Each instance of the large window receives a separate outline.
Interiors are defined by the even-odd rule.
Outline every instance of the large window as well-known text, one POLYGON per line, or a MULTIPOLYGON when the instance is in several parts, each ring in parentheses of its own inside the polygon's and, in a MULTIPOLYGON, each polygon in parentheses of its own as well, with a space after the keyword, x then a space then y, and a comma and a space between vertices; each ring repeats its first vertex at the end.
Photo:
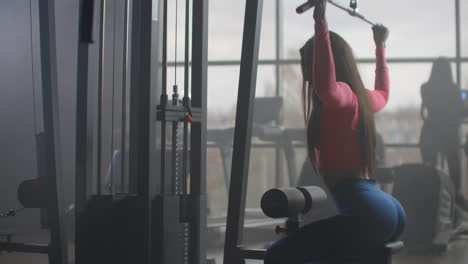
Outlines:
MULTIPOLYGON (((377 22, 384 24, 390 29, 390 37, 388 41, 388 55, 394 57, 418 57, 455 56, 455 13, 454 5, 443 1, 432 1, 418 0, 412 1, 399 0, 395 1, 360 1, 360 11, 377 22)), ((369 25, 348 15, 334 6, 329 5, 327 12, 327 17, 330 29, 342 35, 352 46, 357 57, 372 57, 374 47, 371 29, 369 25)), ((300 16, 295 13, 295 7, 305 1, 295 0, 293 1, 283 1, 282 5, 284 34, 283 52, 286 58, 298 58, 297 50, 314 32, 314 22, 311 11, 300 16)), ((350 1, 337 1, 346 5, 350 1)))
POLYGON ((461 50, 462 56, 468 56, 468 34, 467 30, 468 26, 468 15, 467 17, 468 11, 468 2, 466 1, 460 0, 456 0, 460 2, 460 16, 461 24, 460 22, 461 28, 461 50))
MULTIPOLYGON (((381 134, 386 145, 386 166, 395 166, 403 163, 422 162, 418 145, 422 121, 420 115, 420 86, 429 79, 433 60, 439 57, 448 57, 451 62, 454 83, 457 79, 457 69, 455 1, 416 0, 412 1, 397 0, 393 1, 360 1, 360 11, 370 18, 387 26, 390 30, 386 53, 390 71, 391 85, 390 100, 385 109, 376 115, 377 130, 381 134)), ((304 129, 301 98, 302 78, 299 62, 299 49, 314 33, 314 21, 311 11, 298 16, 294 9, 305 0, 264 0, 256 98, 281 96, 283 105, 279 116, 274 125, 289 129, 304 129)), ((208 115, 209 129, 234 127, 237 96, 245 1, 217 0, 210 2, 209 41, 208 115)), ((253 136, 250 162, 250 175, 247 193, 246 227, 248 224, 248 217, 259 217, 254 208, 258 208, 261 194, 271 187, 292 185, 299 175, 291 175, 291 171, 299 174, 304 161, 307 157, 304 141, 293 141, 295 155, 293 163, 296 170, 290 170, 287 157, 277 143, 253 136)), ((352 47, 366 88, 373 89, 375 74, 375 47, 370 25, 350 16, 330 4, 327 11, 329 28, 343 36, 352 47)), ((211 144, 208 165, 210 212, 213 217, 225 215, 227 207, 226 179, 218 173, 224 173, 222 166, 222 154, 211 144)), ((460 0, 461 52, 461 89, 468 89, 468 30, 468 3, 460 0)), ((271 227, 261 227, 257 238, 252 238, 249 227, 245 228, 245 242, 264 246, 267 240, 273 240, 271 227)), ((464 124, 460 133, 462 144, 468 129, 464 124)), ((349 1, 337 0, 347 5, 349 1)), ((467 166, 463 157, 463 167, 467 166)))
MULTIPOLYGON (((209 53, 208 55, 210 60, 240 60, 241 52, 244 17, 245 5, 244 1, 232 1, 220 0, 210 2, 209 35, 209 53)), ((274 40, 275 32, 275 1, 265 1, 263 11, 262 28, 261 32, 262 38, 259 56, 260 59, 274 59, 276 43, 274 40)))

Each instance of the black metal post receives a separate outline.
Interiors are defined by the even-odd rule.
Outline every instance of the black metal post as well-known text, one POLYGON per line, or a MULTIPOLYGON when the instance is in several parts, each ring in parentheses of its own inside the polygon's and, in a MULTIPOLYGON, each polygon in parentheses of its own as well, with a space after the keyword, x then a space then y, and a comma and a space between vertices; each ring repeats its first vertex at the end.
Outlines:
POLYGON ((57 73, 56 41, 55 28, 55 8, 54 1, 41 0, 39 3, 40 39, 42 80, 42 93, 44 121, 45 151, 47 159, 45 164, 47 175, 44 180, 45 185, 48 190, 47 193, 51 195, 48 197, 49 203, 47 208, 50 228, 49 263, 54 264, 59 264, 66 263, 68 259, 64 217, 64 201, 62 179, 62 171, 60 159, 60 150, 61 144, 60 137, 59 114, 60 113, 58 96, 57 73))
POLYGON ((229 195, 226 233, 225 237, 224 264, 238 264, 240 260, 240 252, 238 247, 242 240, 243 225, 249 166, 252 129, 256 86, 257 68, 261 26, 263 5, 263 0, 247 0, 246 4, 244 26, 242 49, 239 83, 233 150, 233 157, 231 171, 229 195))
POLYGON ((152 41, 151 37, 152 31, 152 1, 133 1, 132 10, 132 18, 131 71, 130 112, 130 157, 129 165, 130 181, 136 190, 137 195, 142 197, 144 209, 141 216, 144 220, 142 222, 144 226, 145 233, 140 237, 141 243, 145 248, 141 250, 143 263, 151 263, 151 215, 151 189, 149 169, 149 153, 155 139, 150 138, 150 131, 154 120, 151 120, 152 107, 151 103, 152 99, 151 86, 151 73, 152 41))
POLYGON ((77 67, 76 125, 75 179, 75 259, 76 263, 81 263, 85 262, 85 235, 83 230, 85 226, 83 216, 86 209, 86 204, 90 195, 91 182, 87 173, 88 169, 88 146, 87 141, 88 125, 88 89, 89 73, 88 69, 89 61, 89 46, 93 41, 94 0, 81 0, 79 14, 79 35, 77 67))
POLYGON ((102 112, 104 83, 103 70, 104 72, 104 55, 105 35, 106 11, 105 13, 106 5, 106 0, 100 0, 100 14, 99 33, 100 37, 99 46, 98 82, 97 105, 97 128, 96 143, 97 149, 96 153, 97 157, 96 166, 96 184, 97 194, 100 195, 102 194, 102 134, 102 112))
POLYGON ((121 184, 120 192, 126 192, 130 191, 125 187, 125 179, 127 166, 126 165, 127 156, 126 149, 127 138, 126 134, 127 120, 127 90, 128 88, 127 83, 128 75, 127 77, 128 69, 129 47, 129 35, 128 35, 131 23, 129 23, 130 0, 125 0, 124 13, 124 36, 123 53, 122 88, 122 101, 121 132, 121 137, 120 141, 121 149, 121 160, 120 169, 121 173, 120 186, 121 184))
POLYGON ((190 194, 192 198, 191 214, 192 218, 192 225, 190 231, 190 258, 193 264, 202 264, 206 262, 206 219, 207 215, 206 180, 206 140, 207 126, 206 122, 207 104, 207 70, 208 48, 208 0, 193 0, 192 30, 192 72, 191 93, 192 97, 191 104, 194 108, 199 108, 201 113, 201 121, 191 124, 190 156, 190 194))

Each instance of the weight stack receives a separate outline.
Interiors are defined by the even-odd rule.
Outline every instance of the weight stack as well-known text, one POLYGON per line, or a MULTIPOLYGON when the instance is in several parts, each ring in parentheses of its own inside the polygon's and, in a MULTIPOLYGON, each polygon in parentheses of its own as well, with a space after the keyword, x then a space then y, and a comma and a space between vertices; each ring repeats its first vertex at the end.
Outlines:
POLYGON ((153 252, 153 260, 159 264, 183 264, 185 260, 186 256, 184 256, 184 245, 183 240, 190 238, 184 236, 184 230, 180 220, 180 197, 177 195, 159 195, 154 199, 153 206, 153 252))
POLYGON ((142 197, 134 195, 110 196, 112 195, 96 195, 89 200, 86 211, 80 218, 78 229, 77 240, 77 263, 96 264, 135 264, 144 263, 145 257, 145 237, 147 237, 145 229, 144 200, 142 197))

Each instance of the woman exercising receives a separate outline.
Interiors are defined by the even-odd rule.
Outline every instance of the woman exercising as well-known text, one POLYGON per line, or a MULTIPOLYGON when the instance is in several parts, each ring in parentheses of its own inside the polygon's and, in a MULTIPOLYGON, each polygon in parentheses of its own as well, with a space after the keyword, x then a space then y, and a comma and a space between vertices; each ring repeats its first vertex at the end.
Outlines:
POLYGON ((303 226, 296 232, 274 243, 267 251, 264 264, 302 264, 306 262, 335 263, 342 263, 343 259, 362 256, 375 249, 383 248, 384 244, 398 238, 404 229, 406 216, 401 204, 391 196, 377 188, 374 178, 375 160, 375 137, 374 112, 381 110, 388 100, 389 88, 389 79, 385 56, 385 42, 388 36, 388 30, 382 26, 373 26, 373 33, 376 46, 376 63, 375 90, 365 90, 350 46, 336 33, 329 32, 325 16, 326 0, 317 0, 314 11, 315 27, 315 36, 300 49, 304 82, 303 89, 304 113, 307 124, 307 131, 309 155, 316 165, 330 190, 339 212, 337 216, 303 226))

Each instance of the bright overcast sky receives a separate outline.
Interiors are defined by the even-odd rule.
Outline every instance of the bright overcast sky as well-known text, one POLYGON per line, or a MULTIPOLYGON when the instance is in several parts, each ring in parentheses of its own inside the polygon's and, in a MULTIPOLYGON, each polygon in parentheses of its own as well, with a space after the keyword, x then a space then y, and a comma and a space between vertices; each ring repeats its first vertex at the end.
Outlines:
MULTIPOLYGON (((422 57, 455 56, 455 14, 454 1, 426 0, 361 0, 358 7, 361 12, 374 20, 382 23, 390 29, 390 35, 387 45, 387 58, 398 57, 422 57)), ((209 60, 240 60, 245 1, 219 0, 211 0, 209 4, 209 60)), ((420 85, 427 80, 431 66, 430 64, 390 64, 391 84, 391 98, 388 108, 395 109, 399 107, 419 105, 420 101, 419 94, 420 85)), ((348 15, 344 12, 329 4, 327 12, 327 16, 330 29, 342 35, 352 46, 357 57, 362 58, 374 58, 374 47, 370 25, 348 15)), ((313 35, 313 24, 312 11, 300 16, 295 13, 295 8, 305 0, 284 0, 282 4, 283 20, 283 58, 298 58, 297 51, 306 40, 313 35)), ((236 101, 239 67, 209 67, 209 111, 232 109, 236 101)), ((260 56, 261 59, 273 59, 275 52, 275 31, 274 27, 275 9, 275 0, 264 0, 264 7, 260 56)), ((258 75, 257 96, 261 96, 265 87, 274 85, 274 67, 260 66, 258 75)), ((372 88, 374 79, 374 65, 360 65, 363 80, 368 88, 372 88)), ((468 31, 468 2, 461 0, 462 33, 468 31)), ((178 61, 183 58, 183 17, 179 15, 178 61)), ((468 34, 462 34, 462 56, 468 56, 468 34)), ((468 89, 468 66, 463 66, 462 87, 468 89)), ((169 13, 174 12, 175 1, 171 1, 169 13)), ((169 47, 173 47, 174 37, 169 36, 169 47)), ((174 59, 173 51, 169 51, 169 61, 174 59)), ((184 1, 179 1, 179 10, 183 9, 184 1)), ((348 1, 336 0, 348 6, 348 1)), ((170 27, 174 28, 174 21, 169 21, 170 27)), ((299 87, 287 87, 299 91, 299 87)), ((177 82, 182 83, 180 78, 177 82)))

